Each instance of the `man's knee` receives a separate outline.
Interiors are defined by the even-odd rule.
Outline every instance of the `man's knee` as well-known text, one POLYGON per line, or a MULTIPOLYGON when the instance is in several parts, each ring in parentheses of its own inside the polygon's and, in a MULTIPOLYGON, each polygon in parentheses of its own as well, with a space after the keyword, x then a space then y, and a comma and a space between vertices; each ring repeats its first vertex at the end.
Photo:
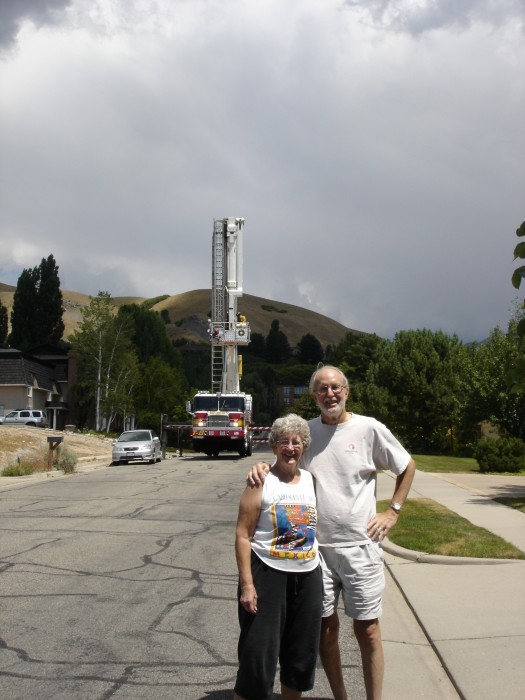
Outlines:
POLYGON ((337 643, 339 634, 339 619, 336 611, 332 615, 322 618, 320 638, 320 644, 323 649, 337 643))
POLYGON ((354 633, 359 644, 363 644, 373 648, 381 645, 381 630, 378 618, 370 620, 353 620, 354 633))

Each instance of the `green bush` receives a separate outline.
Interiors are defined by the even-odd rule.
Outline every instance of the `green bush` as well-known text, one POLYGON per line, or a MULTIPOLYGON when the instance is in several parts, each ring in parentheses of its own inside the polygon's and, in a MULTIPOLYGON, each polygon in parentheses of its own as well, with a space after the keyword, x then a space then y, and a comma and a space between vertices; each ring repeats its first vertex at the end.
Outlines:
POLYGON ((71 473, 75 471, 75 467, 77 463, 77 457, 75 453, 66 445, 62 444, 59 449, 56 464, 56 468, 63 471, 65 473, 71 473))
POLYGON ((19 462, 15 465, 10 465, 4 468, 1 473, 2 476, 26 476, 31 474, 36 470, 33 464, 25 462, 19 462))
POLYGON ((481 472, 496 472, 501 473, 506 472, 517 473, 525 469, 525 442, 517 438, 511 437, 502 437, 497 439, 483 438, 476 445, 473 456, 477 461, 481 472))

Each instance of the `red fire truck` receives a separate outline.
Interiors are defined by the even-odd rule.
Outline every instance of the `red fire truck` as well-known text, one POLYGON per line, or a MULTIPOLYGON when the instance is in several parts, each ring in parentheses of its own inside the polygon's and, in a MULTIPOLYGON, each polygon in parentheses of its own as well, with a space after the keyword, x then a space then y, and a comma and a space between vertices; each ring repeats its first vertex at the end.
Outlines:
POLYGON ((247 345, 250 341, 250 327, 244 316, 237 313, 237 301, 243 292, 242 259, 244 218, 214 219, 212 251, 212 266, 211 313, 208 330, 211 347, 211 391, 199 391, 186 408, 192 416, 192 442, 195 451, 216 456, 222 451, 236 451, 242 457, 251 455, 253 441, 252 396, 240 391, 240 380, 242 373, 242 357, 238 355, 238 347, 247 345))

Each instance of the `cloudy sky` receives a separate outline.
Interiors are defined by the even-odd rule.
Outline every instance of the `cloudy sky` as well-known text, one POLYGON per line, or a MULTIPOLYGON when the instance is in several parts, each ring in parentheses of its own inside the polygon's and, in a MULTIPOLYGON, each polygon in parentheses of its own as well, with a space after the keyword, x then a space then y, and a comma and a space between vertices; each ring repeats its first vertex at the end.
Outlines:
POLYGON ((59 266, 62 288, 94 295, 104 289, 114 296, 174 294, 211 286, 211 243, 213 218, 244 217, 244 292, 310 308, 353 328, 391 337, 401 329, 429 328, 457 334, 463 340, 483 339, 495 326, 505 327, 517 297, 510 281, 517 228, 525 218, 525 7, 522 0, 0 0, 0 282, 15 284, 21 271, 53 253, 59 266))

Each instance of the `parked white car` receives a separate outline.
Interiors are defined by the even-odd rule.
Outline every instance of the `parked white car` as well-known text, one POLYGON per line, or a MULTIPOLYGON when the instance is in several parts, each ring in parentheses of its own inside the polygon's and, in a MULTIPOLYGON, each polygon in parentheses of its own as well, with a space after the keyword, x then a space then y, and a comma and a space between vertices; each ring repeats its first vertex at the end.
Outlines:
POLYGON ((0 417, 0 424, 3 424, 11 426, 15 425, 26 426, 35 426, 44 428, 48 426, 47 415, 44 410, 22 409, 20 410, 15 410, 8 413, 7 415, 0 417))
POLYGON ((122 463, 126 464, 130 461, 146 461, 152 464, 162 459, 161 441, 153 430, 140 430, 126 431, 121 434, 117 441, 113 442, 112 457, 112 464, 116 465, 122 463))

